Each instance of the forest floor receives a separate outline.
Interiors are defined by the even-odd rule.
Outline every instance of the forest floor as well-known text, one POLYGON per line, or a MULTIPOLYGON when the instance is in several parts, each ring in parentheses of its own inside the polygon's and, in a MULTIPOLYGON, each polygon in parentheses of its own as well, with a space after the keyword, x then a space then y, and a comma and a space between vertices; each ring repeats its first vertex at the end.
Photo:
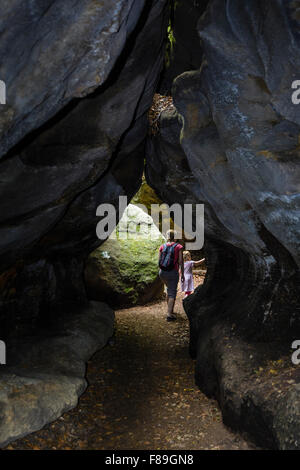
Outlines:
MULTIPOLYGON (((10 444, 7 449, 59 449, 138 450, 142 449, 163 450, 189 450, 204 449, 229 450, 254 449, 254 446, 238 434, 232 432, 223 425, 221 413, 216 401, 205 396, 194 384, 194 372, 195 362, 188 355, 189 329, 188 322, 182 306, 183 294, 179 293, 175 308, 178 319, 174 322, 166 322, 166 302, 162 300, 143 306, 116 311, 116 334, 107 347, 95 354, 88 363, 87 376, 89 386, 80 399, 77 407, 41 430, 10 444)), ((203 277, 198 277, 196 284, 203 282, 203 277)))

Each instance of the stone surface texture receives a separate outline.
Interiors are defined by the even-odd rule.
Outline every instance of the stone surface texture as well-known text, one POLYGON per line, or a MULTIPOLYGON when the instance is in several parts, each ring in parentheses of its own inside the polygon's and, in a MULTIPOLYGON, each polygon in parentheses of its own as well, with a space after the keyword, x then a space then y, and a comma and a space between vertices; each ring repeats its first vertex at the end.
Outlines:
POLYGON ((85 376, 85 363, 97 350, 105 346, 114 331, 114 313, 106 304, 93 302, 80 309, 74 305, 69 307, 68 313, 61 317, 59 324, 32 337, 24 337, 22 341, 10 345, 7 352, 8 363, 5 367, 1 366, 0 375, 0 446, 3 447, 13 440, 40 429, 46 424, 56 419, 66 411, 76 407, 79 397, 87 387, 85 376))
MULTIPOLYGON (((191 329, 190 352, 197 360, 197 380, 204 388, 208 376, 213 391, 219 398, 227 423, 235 426, 239 403, 230 398, 240 384, 237 370, 234 381, 228 382, 227 393, 222 395, 233 362, 242 367, 240 355, 220 358, 225 352, 222 345, 228 329, 234 328, 236 337, 248 344, 283 344, 287 355, 292 341, 300 336, 299 270, 300 260, 300 179, 299 162, 300 108, 292 103, 292 84, 298 74, 300 62, 299 3, 279 0, 231 2, 220 0, 212 0, 197 25, 200 40, 199 55, 203 56, 201 66, 184 72, 173 81, 172 94, 176 110, 163 112, 160 119, 160 134, 148 138, 146 179, 161 199, 169 203, 205 203, 205 253, 208 269, 204 286, 184 302, 191 329)), ((269 413, 267 404, 257 407, 258 412, 254 415, 252 406, 237 425, 243 427, 252 414, 252 424, 248 430, 253 435, 257 434, 259 420, 274 421, 276 429, 269 425, 266 440, 260 433, 261 443, 283 448, 294 448, 300 445, 293 433, 299 426, 290 398, 298 389, 291 386, 291 391, 283 391, 283 395, 275 397, 269 413), (284 424, 283 415, 290 424, 284 424), (277 404, 281 411, 277 417, 277 404)), ((264 394, 257 392, 256 401, 261 402, 264 394)), ((246 400, 246 394, 238 400, 246 400)))
POLYGON ((118 208, 119 196, 128 196, 129 201, 140 187, 144 164, 144 145, 148 127, 147 115, 164 61, 167 15, 166 0, 92 1, 65 1, 62 8, 55 0, 3 2, 1 20, 1 54, 6 57, 0 68, 0 76, 7 84, 7 105, 1 107, 0 124, 1 145, 0 180, 0 277, 1 337, 9 335, 15 325, 33 323, 45 314, 45 308, 77 298, 86 299, 83 282, 83 264, 88 254, 102 243, 96 236, 96 226, 100 219, 96 215, 97 207, 103 203, 111 203, 118 208))
POLYGON ((86 263, 85 276, 88 294, 91 299, 104 301, 114 307, 127 307, 153 300, 161 296, 163 292, 163 285, 158 275, 158 249, 165 241, 159 230, 155 225, 151 216, 140 207, 130 204, 125 211, 117 227, 108 239, 98 249, 91 253, 86 263))

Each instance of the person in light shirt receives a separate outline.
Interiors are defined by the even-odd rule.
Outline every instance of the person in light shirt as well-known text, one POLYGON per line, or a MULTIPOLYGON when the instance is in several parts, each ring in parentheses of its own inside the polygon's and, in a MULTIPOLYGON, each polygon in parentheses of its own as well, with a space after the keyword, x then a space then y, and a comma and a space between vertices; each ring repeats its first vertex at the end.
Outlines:
POLYGON ((193 269, 194 266, 198 266, 204 262, 205 258, 202 259, 198 261, 192 261, 190 252, 188 251, 184 251, 183 253, 184 267, 184 281, 181 281, 181 289, 185 294, 184 298, 185 297, 189 296, 194 290, 193 269))

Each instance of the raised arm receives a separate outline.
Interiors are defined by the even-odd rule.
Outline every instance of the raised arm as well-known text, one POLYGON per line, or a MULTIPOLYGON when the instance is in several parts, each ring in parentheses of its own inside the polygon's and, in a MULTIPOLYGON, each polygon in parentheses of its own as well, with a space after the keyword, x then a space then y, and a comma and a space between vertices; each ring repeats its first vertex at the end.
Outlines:
POLYGON ((201 264, 205 261, 205 258, 202 259, 198 261, 194 261, 194 266, 199 266, 201 264))

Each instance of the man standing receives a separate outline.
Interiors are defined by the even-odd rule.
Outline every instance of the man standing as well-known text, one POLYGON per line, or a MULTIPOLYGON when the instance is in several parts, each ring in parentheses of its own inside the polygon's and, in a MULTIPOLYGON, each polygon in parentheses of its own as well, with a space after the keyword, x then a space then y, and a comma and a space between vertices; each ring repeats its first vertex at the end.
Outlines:
POLYGON ((181 281, 184 282, 184 273, 183 250, 183 246, 175 241, 176 233, 173 229, 167 232, 167 243, 163 244, 159 249, 160 254, 159 263, 160 270, 159 275, 161 279, 167 287, 167 304, 168 308, 167 317, 167 321, 172 321, 176 320, 176 316, 174 314, 174 307, 177 293, 177 289, 179 278, 179 266, 181 273, 181 281))

